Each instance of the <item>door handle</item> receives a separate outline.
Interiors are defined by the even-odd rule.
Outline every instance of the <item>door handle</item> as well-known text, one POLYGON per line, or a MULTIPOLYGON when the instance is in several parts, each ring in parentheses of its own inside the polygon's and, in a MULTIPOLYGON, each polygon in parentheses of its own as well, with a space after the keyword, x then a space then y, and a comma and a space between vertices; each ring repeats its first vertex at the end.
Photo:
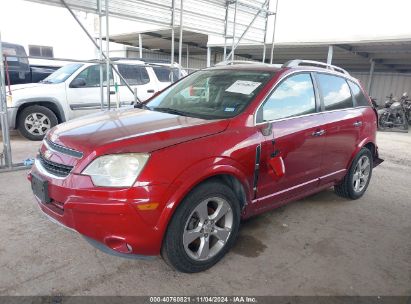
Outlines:
POLYGON ((110 95, 114 95, 115 93, 115 91, 110 91, 110 95))
POLYGON ((353 126, 357 127, 361 127, 363 123, 361 122, 363 121, 358 121, 354 123, 353 122, 353 126))
POLYGON ((155 93, 155 90, 153 89, 149 89, 148 88, 147 93, 155 93))
POLYGON ((320 136, 321 136, 325 134, 326 132, 326 131, 322 129, 323 130, 318 130, 312 133, 312 136, 317 136, 315 137, 320 136))
POLYGON ((270 156, 271 156, 271 158, 277 157, 280 153, 280 150, 276 149, 270 156))

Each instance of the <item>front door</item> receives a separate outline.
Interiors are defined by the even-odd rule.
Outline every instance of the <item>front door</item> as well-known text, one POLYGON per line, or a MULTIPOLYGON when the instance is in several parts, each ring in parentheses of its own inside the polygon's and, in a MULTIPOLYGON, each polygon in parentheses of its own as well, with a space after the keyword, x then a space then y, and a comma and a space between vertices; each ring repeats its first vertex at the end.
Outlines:
MULTIPOLYGON (((77 75, 71 82, 67 84, 67 100, 72 113, 72 118, 74 118, 89 114, 101 110, 100 71, 100 65, 91 65, 86 68, 77 75)), ((103 67, 103 88, 104 104, 107 108, 107 92, 106 69, 105 64, 103 67)), ((110 83, 111 105, 113 105, 114 94, 115 92, 112 71, 110 71, 110 83)))
POLYGON ((265 139, 261 145, 260 172, 257 187, 258 208, 269 208, 277 203, 313 189, 318 186, 319 178, 321 172, 322 152, 324 145, 323 115, 319 111, 319 101, 314 88, 312 74, 307 72, 292 75, 288 77, 279 84, 260 108, 257 114, 257 127, 271 122, 272 132, 265 131, 265 139))

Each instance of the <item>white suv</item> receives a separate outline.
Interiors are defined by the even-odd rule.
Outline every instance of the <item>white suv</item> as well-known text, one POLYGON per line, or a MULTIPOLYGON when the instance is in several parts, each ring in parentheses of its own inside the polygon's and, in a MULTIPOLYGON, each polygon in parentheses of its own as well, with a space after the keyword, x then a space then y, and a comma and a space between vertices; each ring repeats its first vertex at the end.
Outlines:
MULTIPOLYGON (((61 68, 39 83, 24 84, 11 86, 11 91, 7 99, 9 124, 11 128, 18 129, 23 136, 31 140, 41 140, 49 129, 62 122, 98 111, 101 107, 100 86, 100 65, 96 63, 71 63, 61 68)), ((114 65, 133 90, 137 87, 137 95, 140 100, 144 101, 171 84, 171 79, 175 80, 187 74, 183 69, 179 75, 179 67, 176 63, 172 70, 169 64, 159 63, 151 64, 138 60, 123 59, 114 61, 114 65)), ((110 107, 115 108, 118 102, 120 106, 131 106, 134 101, 134 95, 115 72, 110 71, 110 107)), ((106 65, 103 66, 104 100, 105 106, 107 106, 107 96, 106 65)))

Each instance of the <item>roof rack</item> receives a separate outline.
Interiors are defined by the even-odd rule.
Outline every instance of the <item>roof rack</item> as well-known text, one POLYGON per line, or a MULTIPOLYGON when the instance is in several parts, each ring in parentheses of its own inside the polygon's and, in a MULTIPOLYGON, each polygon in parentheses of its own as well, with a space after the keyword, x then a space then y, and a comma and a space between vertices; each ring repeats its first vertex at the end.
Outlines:
MULTIPOLYGON (((110 57, 110 60, 113 61, 122 61, 120 60, 129 61, 140 61, 144 62, 148 64, 152 63, 163 64, 171 64, 170 61, 171 60, 157 59, 142 58, 130 57, 110 57)), ((176 65, 179 63, 175 62, 173 63, 176 65)))
POLYGON ((222 61, 214 65, 217 66, 231 65, 240 64, 261 64, 261 62, 250 61, 242 60, 230 60, 226 61, 222 61))
POLYGON ((346 70, 340 67, 322 62, 316 61, 307 60, 303 60, 295 59, 297 60, 292 60, 287 62, 282 65, 283 68, 288 67, 308 66, 313 66, 322 67, 338 72, 348 75, 350 75, 346 70))
POLYGON ((272 67, 280 68, 283 66, 280 64, 269 64, 255 61, 237 60, 230 60, 228 61, 223 61, 215 64, 215 66, 235 65, 238 64, 249 64, 264 65, 272 67))

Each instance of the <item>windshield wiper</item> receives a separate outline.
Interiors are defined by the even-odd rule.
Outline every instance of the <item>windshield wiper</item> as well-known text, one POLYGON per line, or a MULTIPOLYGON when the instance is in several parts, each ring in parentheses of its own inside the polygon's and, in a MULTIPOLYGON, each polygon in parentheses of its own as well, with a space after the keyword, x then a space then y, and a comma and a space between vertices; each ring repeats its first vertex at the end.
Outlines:
POLYGON ((191 116, 191 113, 186 112, 171 108, 163 107, 153 107, 155 108, 150 108, 154 111, 158 111, 167 113, 174 114, 182 116, 191 116))

